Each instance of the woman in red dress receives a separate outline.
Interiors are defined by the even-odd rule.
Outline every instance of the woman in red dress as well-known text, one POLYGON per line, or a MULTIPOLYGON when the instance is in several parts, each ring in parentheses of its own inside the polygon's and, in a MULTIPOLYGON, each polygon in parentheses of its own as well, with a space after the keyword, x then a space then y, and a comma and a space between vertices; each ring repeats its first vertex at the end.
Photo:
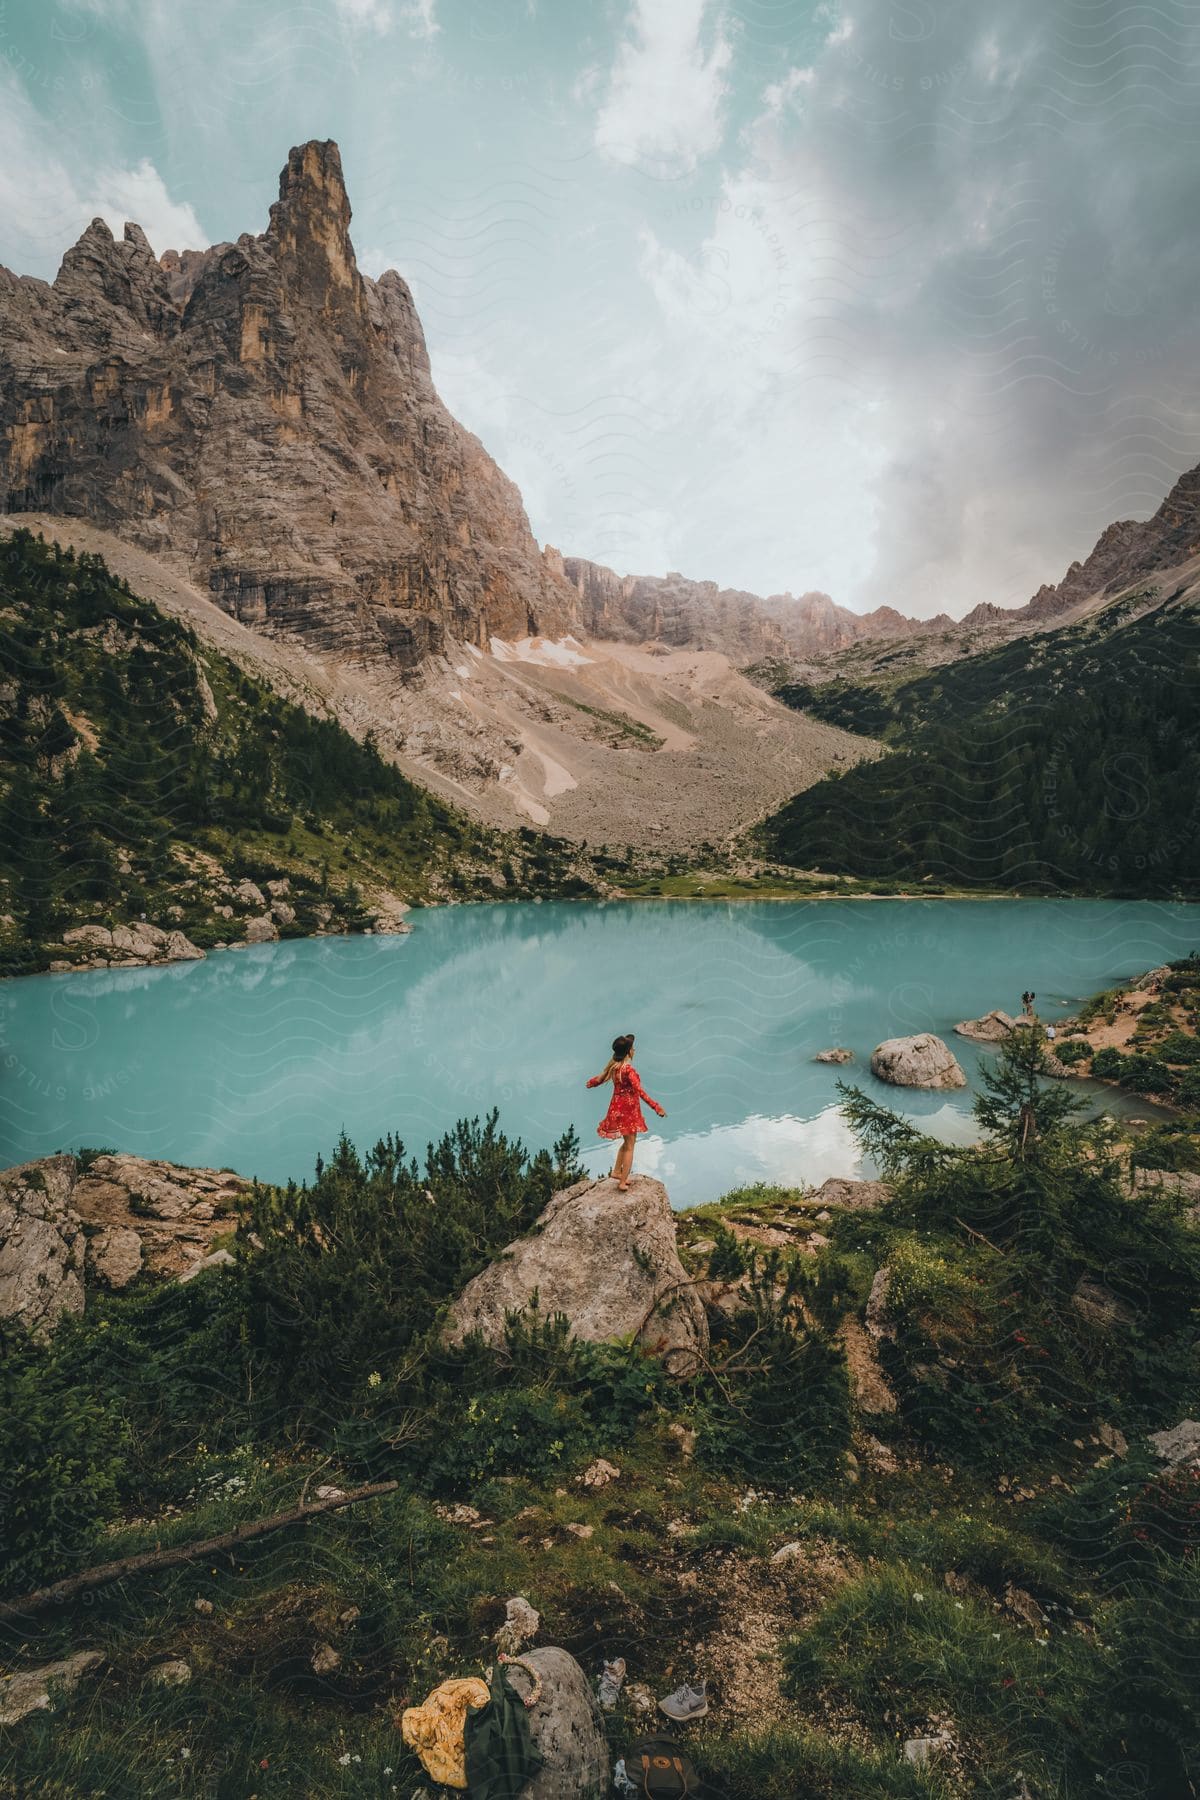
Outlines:
POLYGON ((598 1134, 604 1138, 621 1140, 612 1173, 618 1184, 618 1191, 627 1192, 637 1134, 648 1130, 640 1105, 642 1099, 663 1119, 666 1111, 643 1089, 632 1061, 634 1034, 623 1034, 612 1041, 612 1056, 602 1073, 587 1080, 588 1089, 612 1080, 613 1096, 606 1114, 598 1127, 598 1134))

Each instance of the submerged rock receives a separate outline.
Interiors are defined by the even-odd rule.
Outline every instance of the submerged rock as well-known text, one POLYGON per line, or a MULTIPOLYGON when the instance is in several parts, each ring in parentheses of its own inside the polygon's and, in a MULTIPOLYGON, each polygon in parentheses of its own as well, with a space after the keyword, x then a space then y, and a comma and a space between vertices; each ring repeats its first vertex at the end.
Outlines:
POLYGON ((613 1179, 581 1181, 554 1196, 541 1215, 531 1235, 509 1244, 492 1264, 467 1285, 452 1308, 445 1334, 448 1343, 459 1343, 476 1331, 492 1346, 503 1343, 507 1313, 527 1308, 536 1294, 542 1317, 565 1314, 576 1338, 600 1343, 632 1335, 649 1352, 667 1357, 678 1373, 694 1366, 696 1353, 708 1350, 706 1311, 677 1254, 675 1220, 665 1186, 650 1177, 634 1176, 626 1193, 620 1193, 613 1179))
POLYGON ((958 1089, 967 1086, 966 1076, 952 1053, 942 1039, 930 1032, 887 1040, 877 1046, 871 1056, 870 1069, 880 1079, 890 1084, 931 1089, 958 1089))

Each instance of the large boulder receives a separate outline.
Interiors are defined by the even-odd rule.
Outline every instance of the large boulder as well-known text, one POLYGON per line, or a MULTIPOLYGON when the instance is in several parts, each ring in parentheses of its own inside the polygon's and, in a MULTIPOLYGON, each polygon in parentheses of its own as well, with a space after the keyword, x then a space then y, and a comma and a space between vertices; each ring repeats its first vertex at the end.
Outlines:
MULTIPOLYGON (((610 1761, 602 1717, 595 1697, 580 1665, 568 1652, 555 1646, 528 1651, 525 1658, 536 1670, 542 1684, 541 1694, 528 1714, 531 1738, 545 1759, 543 1768, 522 1791, 522 1800, 605 1800, 610 1791, 610 1761)), ((509 1671, 513 1686, 523 1697, 533 1690, 527 1671, 515 1664, 509 1671)))
POLYGON ((581 1181, 553 1196, 530 1235, 508 1245, 491 1265, 469 1283, 452 1307, 445 1335, 448 1343, 458 1343, 475 1331, 493 1346, 503 1343, 506 1314, 527 1308, 536 1294, 542 1315, 565 1314, 576 1338, 598 1343, 632 1335, 648 1351, 668 1358, 676 1372, 685 1372, 709 1345, 705 1309, 678 1256, 675 1221, 665 1186, 650 1177, 634 1176, 623 1194, 611 1178, 581 1181))
POLYGON ((83 1313, 85 1240, 81 1222, 71 1203, 77 1165, 73 1156, 59 1155, 0 1172, 0 1321, 15 1323, 36 1336, 49 1334, 62 1313, 83 1313))
POLYGON ((930 1089, 959 1089, 968 1085, 964 1072, 944 1041, 931 1032, 886 1040, 878 1045, 871 1056, 870 1067, 875 1076, 889 1084, 930 1089))

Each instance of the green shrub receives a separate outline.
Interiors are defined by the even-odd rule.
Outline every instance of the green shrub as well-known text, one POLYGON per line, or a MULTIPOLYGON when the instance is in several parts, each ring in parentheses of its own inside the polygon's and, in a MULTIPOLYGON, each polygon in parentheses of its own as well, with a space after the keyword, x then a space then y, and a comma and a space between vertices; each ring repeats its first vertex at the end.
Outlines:
POLYGON ((1120 1077, 1126 1060, 1122 1053, 1113 1046, 1104 1046, 1095 1053, 1092 1063, 1092 1074, 1100 1079, 1116 1079, 1120 1077))
POLYGON ((1056 1042, 1054 1049, 1059 1061, 1069 1067, 1087 1059, 1092 1053, 1090 1044, 1086 1040, 1074 1039, 1067 1039, 1056 1042))
POLYGON ((54 1345, 45 1347, 13 1339, 0 1340, 0 1469, 2 1473, 3 1524, 0 1530, 0 1564, 5 1588, 17 1593, 64 1575, 86 1561, 104 1523, 117 1512, 129 1435, 119 1405, 62 1379, 62 1360, 54 1345))

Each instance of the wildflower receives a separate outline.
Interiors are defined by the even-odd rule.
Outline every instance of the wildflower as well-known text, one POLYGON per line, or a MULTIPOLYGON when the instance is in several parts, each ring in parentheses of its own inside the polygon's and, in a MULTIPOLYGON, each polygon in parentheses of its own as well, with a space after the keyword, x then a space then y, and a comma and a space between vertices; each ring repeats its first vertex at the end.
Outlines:
POLYGON ((920 1603, 924 1601, 925 1597, 924 1593, 919 1591, 912 1594, 912 1599, 916 1602, 920 1603))
POLYGON ((382 1772, 384 1776, 390 1775, 393 1771, 392 1766, 385 1766, 382 1772))
POLYGON ((265 1757, 260 1759, 259 1764, 260 1769, 265 1770, 269 1768, 269 1759, 265 1757))
POLYGON ((337 1759, 339 1766, 348 1767, 351 1761, 350 1753, 346 1752, 337 1759))
POLYGON ((182 1760, 189 1760, 192 1754, 190 1748, 182 1747, 179 1753, 182 1760))
POLYGON ((367 1385, 371 1388, 376 1388, 380 1386, 382 1378, 380 1373, 376 1371, 370 1374, 367 1379, 367 1385))

